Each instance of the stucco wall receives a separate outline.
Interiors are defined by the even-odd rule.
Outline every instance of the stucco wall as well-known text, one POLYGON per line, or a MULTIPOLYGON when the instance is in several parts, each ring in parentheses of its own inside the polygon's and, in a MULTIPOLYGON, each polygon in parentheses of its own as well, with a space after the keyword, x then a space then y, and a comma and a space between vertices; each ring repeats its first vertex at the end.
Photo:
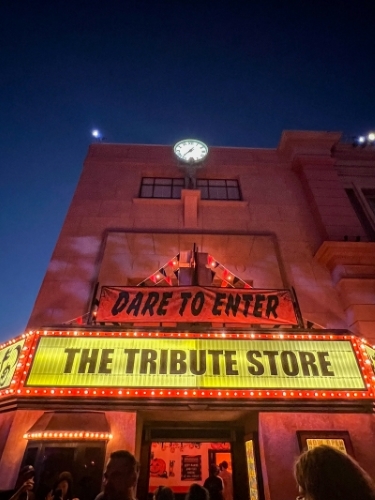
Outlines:
MULTIPOLYGON (((29 322, 28 328, 63 323, 88 312, 95 282, 112 280, 111 285, 123 285, 127 283, 113 281, 119 260, 114 259, 112 267, 108 265, 108 233, 113 240, 118 233, 130 241, 138 243, 131 252, 122 254, 117 251, 116 255, 134 275, 146 277, 154 260, 163 263, 163 259, 169 259, 170 240, 184 234, 186 251, 196 242, 200 251, 206 251, 208 247, 218 260, 224 258, 224 265, 244 279, 253 279, 255 287, 275 287, 275 271, 269 266, 275 262, 275 252, 279 252, 276 275, 281 273, 285 286, 295 286, 303 313, 307 319, 328 328, 346 328, 346 318, 338 293, 333 285, 329 271, 312 257, 323 240, 299 178, 290 161, 276 150, 266 150, 231 148, 212 148, 206 164, 199 172, 199 178, 234 178, 239 180, 244 201, 198 201, 196 229, 184 226, 184 200, 138 199, 142 176, 183 177, 183 172, 178 167, 169 146, 143 146, 96 144, 90 147, 83 171, 29 322), (252 238, 256 244, 250 249, 236 240, 235 234, 252 238), (155 233, 165 233, 158 241, 166 244, 154 244, 155 233), (152 243, 152 247, 141 244, 142 237, 138 233, 143 233, 143 239, 152 243), (268 236, 269 241, 258 245, 263 236, 268 236), (155 256, 149 260, 150 253, 155 256)), ((180 249, 180 243, 171 246, 180 249)))
POLYGON ((35 423, 43 414, 43 411, 25 410, 16 410, 9 432, 7 441, 0 459, 0 490, 4 490, 13 488, 16 482, 21 464, 26 448, 28 441, 22 437, 35 423))
POLYGON ((373 459, 373 447, 375 428, 375 417, 371 414, 345 414, 311 413, 259 413, 259 431, 260 451, 265 490, 265 500, 289 500, 296 497, 297 490, 292 471, 294 462, 299 454, 299 449, 296 431, 301 430, 340 431, 348 431, 353 445, 355 457, 363 468, 375 479, 375 463, 373 459))

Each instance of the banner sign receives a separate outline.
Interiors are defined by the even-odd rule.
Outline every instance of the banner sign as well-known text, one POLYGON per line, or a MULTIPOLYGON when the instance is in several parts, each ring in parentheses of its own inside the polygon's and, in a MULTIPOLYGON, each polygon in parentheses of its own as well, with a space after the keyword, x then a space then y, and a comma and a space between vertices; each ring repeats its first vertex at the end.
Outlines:
POLYGON ((96 318, 98 322, 132 323, 141 322, 209 322, 258 324, 273 325, 277 324, 298 325, 290 292, 285 290, 236 289, 232 288, 198 287, 102 287, 100 300, 96 318))
POLYGON ((172 339, 146 338, 91 338, 41 337, 39 342, 25 386, 63 387, 195 388, 235 389, 239 388, 276 389, 344 389, 349 390, 364 389, 365 385, 350 340, 268 340, 185 338, 172 339))
POLYGON ((16 368, 17 364, 19 358, 24 344, 24 340, 20 340, 0 350, 0 389, 7 388, 10 384, 16 368))

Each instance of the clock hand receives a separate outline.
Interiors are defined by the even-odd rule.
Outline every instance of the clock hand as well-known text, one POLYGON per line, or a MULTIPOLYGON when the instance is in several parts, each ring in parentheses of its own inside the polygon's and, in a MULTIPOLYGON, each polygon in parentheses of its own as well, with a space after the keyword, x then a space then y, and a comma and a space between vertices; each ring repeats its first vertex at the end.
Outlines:
POLYGON ((184 154, 184 157, 187 157, 185 156, 194 150, 194 145, 191 149, 184 154))

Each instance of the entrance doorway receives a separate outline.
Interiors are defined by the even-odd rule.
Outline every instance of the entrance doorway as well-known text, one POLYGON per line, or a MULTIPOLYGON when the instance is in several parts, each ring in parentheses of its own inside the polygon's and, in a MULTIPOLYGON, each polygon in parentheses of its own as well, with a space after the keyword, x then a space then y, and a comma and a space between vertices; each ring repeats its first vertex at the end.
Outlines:
POLYGON ((209 468, 211 464, 219 464, 225 459, 232 465, 231 443, 227 442, 181 441, 183 442, 151 442, 150 458, 149 465, 149 482, 148 493, 152 494, 158 486, 167 486, 171 488, 175 494, 185 496, 188 491, 191 484, 196 483, 202 485, 209 474, 209 468))
MULTIPOLYGON (((257 474, 254 478, 254 471, 260 470, 255 464, 257 458, 254 452, 252 468, 249 468, 249 439, 249 434, 245 435, 244 429, 233 422, 227 422, 213 423, 195 423, 190 425, 186 422, 149 422, 144 426, 141 453, 141 470, 136 497, 151 500, 154 493, 158 486, 169 486, 175 494, 177 500, 183 500, 191 484, 196 483, 202 485, 209 474, 209 468, 211 464, 219 465, 224 461, 228 463, 227 471, 232 475, 233 493, 233 500, 262 500, 262 495, 258 493, 257 474)), ((258 448, 254 439, 250 439, 254 450, 258 448)))

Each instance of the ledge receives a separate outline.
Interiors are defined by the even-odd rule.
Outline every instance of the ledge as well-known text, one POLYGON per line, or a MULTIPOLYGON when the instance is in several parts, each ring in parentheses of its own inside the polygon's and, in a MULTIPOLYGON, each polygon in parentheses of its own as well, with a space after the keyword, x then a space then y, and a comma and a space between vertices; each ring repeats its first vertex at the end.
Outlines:
POLYGON ((314 256, 314 260, 326 266, 329 270, 333 270, 337 265, 350 265, 373 266, 375 265, 375 243, 371 242, 348 242, 324 241, 314 256))
POLYGON ((232 200, 200 200, 199 204, 203 206, 224 207, 231 207, 244 208, 248 206, 248 202, 246 201, 232 200))
POLYGON ((179 205, 182 203, 182 199, 157 198, 133 198, 132 201, 134 204, 147 205, 156 205, 154 204, 163 205, 179 205))

